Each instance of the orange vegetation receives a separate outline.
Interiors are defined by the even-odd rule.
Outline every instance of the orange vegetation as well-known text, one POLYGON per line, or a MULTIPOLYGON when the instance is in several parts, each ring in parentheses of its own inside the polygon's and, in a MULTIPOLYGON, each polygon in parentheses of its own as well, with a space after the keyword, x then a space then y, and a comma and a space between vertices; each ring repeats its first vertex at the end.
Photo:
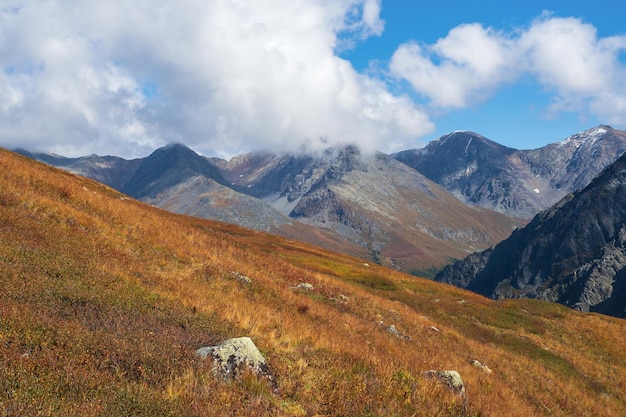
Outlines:
POLYGON ((626 416, 626 321, 577 311, 549 303, 527 300, 495 302, 461 290, 329 252, 310 245, 215 222, 176 215, 131 200, 105 186, 0 150, 0 416, 54 415, 73 416, 264 416, 457 416, 626 416), (265 356, 279 384, 275 394, 264 380, 249 374, 230 382, 215 378, 194 354, 197 348, 238 336, 250 336, 265 356), (457 369, 466 383, 467 402, 423 374, 430 369, 457 369), (489 374, 469 363, 475 358, 494 371, 489 374), (311 291, 292 288, 303 281, 314 285, 311 291), (386 330, 391 324, 405 337, 398 337, 386 330), (251 283, 241 282, 240 276, 250 277, 251 283))

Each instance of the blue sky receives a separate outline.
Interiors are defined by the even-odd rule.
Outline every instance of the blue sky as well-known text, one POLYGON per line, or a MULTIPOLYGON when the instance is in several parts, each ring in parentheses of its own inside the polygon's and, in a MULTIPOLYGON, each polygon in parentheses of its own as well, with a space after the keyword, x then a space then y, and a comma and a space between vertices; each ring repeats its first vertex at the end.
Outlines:
POLYGON ((602 123, 626 130, 626 13, 619 11, 614 1, 527 1, 523 2, 359 0, 149 0, 67 1, 0 0, 0 147, 22 147, 73 156, 95 153, 138 158, 167 143, 180 142, 205 155, 227 157, 256 150, 280 152, 319 151, 327 147, 357 144, 363 149, 389 152, 425 146, 427 142, 455 130, 471 130, 512 148, 537 148, 602 123))
MULTIPOLYGON (((343 57, 349 60, 358 71, 365 71, 376 61, 388 62, 399 45, 411 40, 430 45, 447 36, 450 30, 461 25, 475 23, 501 31, 512 33, 528 27, 545 13, 562 18, 573 17, 593 26, 599 38, 626 34, 626 12, 619 9, 614 1, 539 1, 535 0, 510 2, 477 0, 469 2, 444 0, 429 3, 425 7, 424 2, 392 0, 382 2, 381 17, 385 22, 385 31, 379 36, 371 37, 350 50, 342 53, 343 57)), ((432 133, 424 136, 426 142, 455 130, 469 130, 477 132, 504 145, 520 149, 536 148, 563 139, 576 132, 609 122, 598 115, 586 112, 567 111, 556 114, 547 113, 551 95, 537 81, 527 78, 512 85, 505 85, 487 100, 464 109, 432 113, 436 128, 432 133)), ((615 128, 626 128, 626 120, 620 123, 612 122, 615 128)), ((414 100, 420 102, 421 97, 408 89, 414 100)), ((625 62, 626 55, 622 51, 621 62, 625 62)))

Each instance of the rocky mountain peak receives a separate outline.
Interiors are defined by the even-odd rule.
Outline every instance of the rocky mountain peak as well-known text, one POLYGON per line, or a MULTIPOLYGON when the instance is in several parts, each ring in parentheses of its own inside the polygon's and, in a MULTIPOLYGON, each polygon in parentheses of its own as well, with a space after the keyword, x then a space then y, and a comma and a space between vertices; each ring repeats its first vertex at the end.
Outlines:
POLYGON ((227 185, 228 181, 222 176, 218 169, 207 160, 183 144, 177 143, 172 143, 156 150, 142 161, 134 175, 123 187, 121 191, 135 198, 155 197, 161 191, 182 182, 186 179, 195 176, 201 176, 212 179, 220 184, 227 185))
POLYGON ((582 146, 593 146, 597 141, 601 140, 608 134, 614 134, 617 132, 611 126, 605 125, 601 125, 578 133, 573 135, 558 143, 558 147, 571 146, 578 148, 582 146))
POLYGON ((397 159, 415 169, 430 179, 444 186, 452 186, 454 191, 461 192, 464 184, 468 179, 485 170, 492 176, 493 170, 506 165, 506 157, 515 150, 498 144, 476 133, 465 131, 457 131, 443 136, 439 139, 431 142, 423 149, 403 151, 392 155, 397 159))

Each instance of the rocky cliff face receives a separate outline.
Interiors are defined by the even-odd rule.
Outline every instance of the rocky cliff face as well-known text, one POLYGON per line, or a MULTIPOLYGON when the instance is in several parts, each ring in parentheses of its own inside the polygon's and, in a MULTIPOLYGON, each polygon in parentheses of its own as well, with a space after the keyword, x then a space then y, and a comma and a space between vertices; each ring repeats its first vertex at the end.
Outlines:
POLYGON ((597 175, 626 151, 626 133, 607 126, 600 126, 577 134, 557 143, 533 150, 517 150, 504 147, 473 132, 454 132, 428 144, 424 149, 403 151, 392 156, 407 164, 442 186, 464 202, 495 210, 517 218, 530 219, 540 211, 550 207, 567 194, 583 188, 597 175))
POLYGON ((474 254, 446 268, 435 278, 439 281, 454 284, 494 298, 508 298, 529 297, 558 302, 585 311, 593 311, 626 318, 626 156, 623 156, 582 190, 567 196, 550 209, 539 214, 524 228, 516 231, 507 239, 494 247, 483 252, 474 254))

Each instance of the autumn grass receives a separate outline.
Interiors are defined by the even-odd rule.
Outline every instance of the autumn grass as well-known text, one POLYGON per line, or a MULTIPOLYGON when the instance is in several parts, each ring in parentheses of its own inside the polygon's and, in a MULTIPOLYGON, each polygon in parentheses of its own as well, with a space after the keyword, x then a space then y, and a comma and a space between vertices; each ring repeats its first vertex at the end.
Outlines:
POLYGON ((528 300, 496 302, 455 288, 404 274, 298 242, 219 223, 170 214, 129 199, 105 186, 0 150, 0 415, 137 416, 240 416, 261 415, 284 416, 447 416, 626 415, 626 369, 624 321, 594 314, 582 314, 554 304, 528 300), (264 379, 248 373, 233 382, 216 378, 205 363, 193 356, 197 348, 238 336, 250 336, 264 354, 278 382, 279 392, 273 392, 264 379), (423 375, 429 369, 456 369, 466 382, 467 400, 423 375), (492 368, 491 375, 469 364, 475 358, 492 368), (314 285, 311 291, 295 288, 304 282, 314 285), (387 330, 393 324, 403 337, 398 337, 387 330), (248 276, 250 283, 236 277, 248 276))

